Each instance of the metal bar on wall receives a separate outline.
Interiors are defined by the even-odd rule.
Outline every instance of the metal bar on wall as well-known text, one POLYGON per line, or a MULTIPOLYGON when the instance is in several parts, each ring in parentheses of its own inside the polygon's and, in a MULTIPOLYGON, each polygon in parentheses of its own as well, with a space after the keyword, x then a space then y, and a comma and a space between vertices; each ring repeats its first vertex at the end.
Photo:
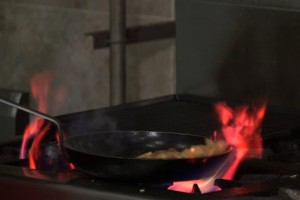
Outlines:
MULTIPOLYGON (((131 44, 152 41, 170 38, 176 38, 175 23, 174 21, 169 21, 171 22, 162 22, 160 23, 143 25, 130 27, 126 28, 126 41, 125 39, 126 44, 131 44)), ((110 35, 109 31, 101 31, 97 32, 93 32, 85 34, 88 36, 93 36, 93 41, 94 49, 96 49, 105 48, 110 46, 110 35)))

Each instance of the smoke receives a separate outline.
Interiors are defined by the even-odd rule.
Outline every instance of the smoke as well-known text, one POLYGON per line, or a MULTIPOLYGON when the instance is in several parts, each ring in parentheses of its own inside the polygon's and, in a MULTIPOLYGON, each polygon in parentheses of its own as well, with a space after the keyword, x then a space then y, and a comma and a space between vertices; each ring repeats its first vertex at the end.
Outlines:
POLYGON ((99 29, 99 21, 100 21, 105 28, 107 23, 103 20, 96 20, 99 15, 93 15, 68 9, 63 9, 44 7, 35 8, 34 6, 26 5, 7 4, 1 7, 0 23, 1 21, 0 43, 2 47, 0 50, 1 60, 1 72, 0 87, 28 91, 30 90, 30 77, 44 71, 51 71, 54 77, 50 92, 49 103, 48 113, 52 115, 58 115, 107 106, 109 101, 108 96, 109 87, 108 74, 108 50, 103 50, 95 52, 92 45, 92 39, 85 34, 92 30, 99 29), (57 110, 57 102, 63 105, 57 110), (58 91, 59 95, 54 93, 58 91))

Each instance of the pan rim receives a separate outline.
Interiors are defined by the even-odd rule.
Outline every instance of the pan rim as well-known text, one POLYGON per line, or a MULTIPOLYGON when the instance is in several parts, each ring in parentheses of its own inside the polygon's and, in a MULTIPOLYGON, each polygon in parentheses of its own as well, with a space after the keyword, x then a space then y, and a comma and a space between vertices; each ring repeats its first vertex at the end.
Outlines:
POLYGON ((148 133, 152 132, 156 133, 172 135, 176 135, 192 137, 203 139, 207 138, 207 139, 211 140, 210 138, 201 136, 183 133, 172 132, 156 131, 132 131, 134 130, 127 131, 123 131, 117 130, 115 131, 93 131, 86 135, 82 134, 82 135, 71 136, 64 140, 64 150, 68 150, 77 152, 78 153, 85 154, 91 156, 98 156, 104 158, 113 159, 132 160, 141 162, 142 161, 146 162, 149 161, 162 161, 160 162, 167 161, 173 161, 194 160, 200 160, 217 157, 225 155, 231 152, 233 148, 232 146, 228 144, 228 149, 222 153, 209 156, 202 157, 186 158, 179 158, 163 159, 143 158, 121 157, 123 156, 110 156, 101 154, 89 153, 81 151, 77 149, 76 149, 69 144, 71 140, 73 140, 77 138, 87 136, 96 135, 100 133, 127 133, 131 132, 131 133, 135 132, 139 134, 142 133, 148 133))

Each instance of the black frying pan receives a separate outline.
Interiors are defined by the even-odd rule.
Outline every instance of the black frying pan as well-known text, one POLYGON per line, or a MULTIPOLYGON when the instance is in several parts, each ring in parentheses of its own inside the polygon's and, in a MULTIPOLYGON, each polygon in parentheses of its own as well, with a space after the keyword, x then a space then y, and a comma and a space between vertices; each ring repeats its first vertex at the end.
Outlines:
POLYGON ((60 137, 60 144, 61 148, 71 162, 79 169, 90 175, 111 180, 147 182, 164 182, 197 179, 212 175, 214 172, 213 168, 215 164, 221 162, 229 153, 230 149, 222 154, 205 158, 183 159, 143 159, 135 158, 139 155, 152 151, 163 150, 171 148, 182 150, 193 145, 204 144, 205 141, 203 137, 191 135, 175 133, 144 131, 126 131, 104 132, 95 132, 84 135, 76 136, 72 136, 64 140, 61 128, 59 121, 52 117, 34 110, 26 108, 7 100, 0 98, 0 102, 4 103, 48 120, 56 124, 60 137))

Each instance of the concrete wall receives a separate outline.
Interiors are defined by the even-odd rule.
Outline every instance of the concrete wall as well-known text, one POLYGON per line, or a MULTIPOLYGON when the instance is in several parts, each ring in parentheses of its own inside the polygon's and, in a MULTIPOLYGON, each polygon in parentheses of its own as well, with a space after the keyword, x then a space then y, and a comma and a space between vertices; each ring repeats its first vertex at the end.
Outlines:
MULTIPOLYGON (((0 88, 5 88, 29 91, 29 79, 34 75, 47 70, 54 74, 53 83, 50 88, 49 105, 49 113, 55 115, 102 107, 109 105, 109 53, 108 49, 93 50, 93 42, 91 37, 85 36, 85 33, 109 29, 109 0, 0 0, 0 88), (60 102, 55 95, 56 91, 63 91, 65 95, 64 101, 60 102)), ((175 89, 175 42, 173 38, 157 41, 131 45, 127 46, 127 72, 128 89, 127 98, 129 102, 174 93, 175 89)), ((174 0, 127 0, 127 26, 161 22, 175 20, 174 7, 174 0)))

